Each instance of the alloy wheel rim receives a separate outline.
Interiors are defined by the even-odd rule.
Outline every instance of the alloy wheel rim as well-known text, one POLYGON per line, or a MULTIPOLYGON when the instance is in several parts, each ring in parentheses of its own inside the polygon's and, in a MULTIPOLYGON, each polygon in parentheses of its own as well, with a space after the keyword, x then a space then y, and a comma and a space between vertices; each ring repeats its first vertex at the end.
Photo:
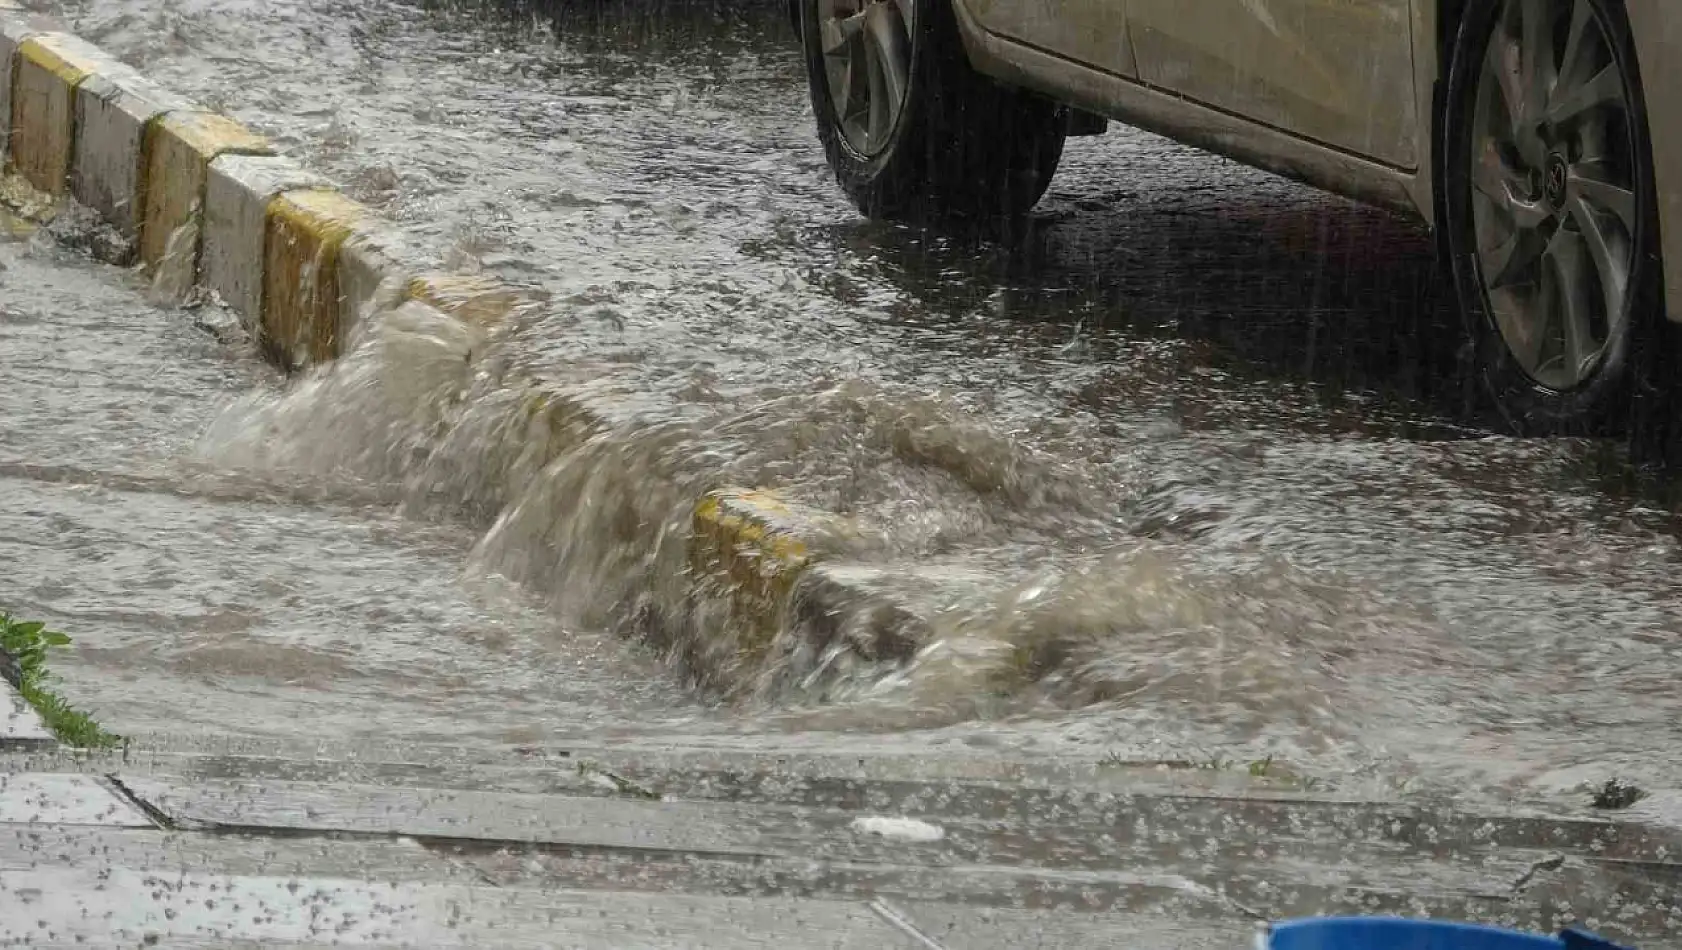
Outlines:
POLYGON ((824 59, 831 104, 837 124, 849 146, 859 154, 871 158, 887 147, 909 94, 914 0, 818 0, 819 40, 824 59))
POLYGON ((1639 228, 1634 112, 1607 27, 1589 0, 1503 0, 1477 83, 1469 163, 1473 226, 1483 285, 1493 318, 1513 358, 1536 383, 1560 392, 1576 388, 1594 376, 1627 317, 1639 228))

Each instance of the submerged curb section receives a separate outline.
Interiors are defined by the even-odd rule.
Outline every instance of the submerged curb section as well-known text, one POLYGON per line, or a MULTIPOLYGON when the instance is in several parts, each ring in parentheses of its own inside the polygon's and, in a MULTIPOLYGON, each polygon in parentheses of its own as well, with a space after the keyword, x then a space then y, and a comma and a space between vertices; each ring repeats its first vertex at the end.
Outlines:
MULTIPOLYGON (((364 318, 402 306, 463 322, 476 332, 492 328, 525 299, 520 290, 485 277, 428 273, 405 258, 402 243, 376 212, 342 194, 328 181, 276 152, 269 140, 233 121, 168 92, 102 50, 64 31, 50 18, 26 12, 13 0, 0 0, 0 139, 7 170, 52 199, 72 198, 98 213, 120 236, 114 262, 145 266, 155 286, 183 296, 195 287, 213 293, 235 311, 268 360, 291 372, 339 358, 364 318)), ((723 489, 696 500, 685 585, 726 615, 709 617, 730 642, 686 658, 694 674, 706 681, 711 663, 763 658, 779 635, 805 636, 835 627, 834 616, 861 600, 812 570, 819 557, 802 532, 813 523, 766 492, 723 489), (796 611, 807 619, 794 634, 789 621, 796 611)), ((583 401, 533 387, 534 403, 550 414, 597 429, 607 426, 602 413, 583 401)))

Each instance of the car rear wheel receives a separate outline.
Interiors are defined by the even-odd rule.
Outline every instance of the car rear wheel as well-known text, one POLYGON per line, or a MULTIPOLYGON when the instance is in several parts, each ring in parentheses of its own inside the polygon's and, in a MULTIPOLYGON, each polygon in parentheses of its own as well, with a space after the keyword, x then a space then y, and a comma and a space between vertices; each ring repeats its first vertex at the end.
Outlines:
POLYGON ((1040 96, 996 83, 970 67, 949 0, 799 0, 810 90, 820 138, 841 187, 867 217, 895 219, 1014 217, 1032 207, 1047 188, 1061 156, 1068 122, 1064 109, 1040 96))
POLYGON ((1609 0, 1498 0, 1469 4, 1453 50, 1445 99, 1441 221, 1460 303, 1475 350, 1477 371, 1506 418, 1523 432, 1582 432, 1618 427, 1626 418, 1640 360, 1662 327, 1657 302, 1656 206, 1644 101, 1623 4, 1609 0))

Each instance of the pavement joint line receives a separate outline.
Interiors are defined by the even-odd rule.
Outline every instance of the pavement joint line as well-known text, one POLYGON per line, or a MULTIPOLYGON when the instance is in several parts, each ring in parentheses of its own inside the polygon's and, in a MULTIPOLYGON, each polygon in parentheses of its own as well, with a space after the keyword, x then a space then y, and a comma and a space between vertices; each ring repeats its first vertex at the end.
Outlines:
POLYGON ((1539 873, 1546 871, 1556 871, 1564 867, 1567 859, 1564 853, 1554 852, 1541 859, 1533 862, 1520 876, 1513 881, 1510 889, 1515 893, 1520 892, 1532 882, 1539 873))
MULTIPOLYGON (((177 96, 42 16, 14 14, 0 6, 0 123, 7 157, 36 187, 56 198, 78 198, 132 241, 160 299, 188 300, 195 292, 213 292, 258 334, 266 358, 289 371, 330 362, 343 354, 365 319, 416 298, 483 334, 537 300, 525 289, 479 275, 437 273, 415 265, 382 217, 295 163, 259 175, 256 161, 285 162, 268 140, 238 123, 177 96), (40 87, 49 108, 21 108, 17 92, 40 87)), ((883 594, 842 590, 844 584, 813 582, 815 566, 828 557, 816 544, 822 528, 771 494, 739 486, 696 497, 685 585, 689 605, 673 624, 719 623, 751 653, 764 655, 781 637, 813 635, 789 621, 798 617, 825 617, 824 628, 883 594)), ((607 417, 587 400, 548 391, 533 381, 519 379, 556 436, 534 450, 553 459, 581 432, 601 429, 607 417)))
POLYGON ((868 903, 868 907, 881 918, 904 934, 926 950, 946 950, 945 947, 913 924, 905 914, 884 898, 878 897, 868 903))
POLYGON ((117 796, 135 808, 160 830, 171 831, 177 830, 176 824, 169 815, 137 794, 114 773, 104 773, 99 776, 103 783, 117 796))
MULTIPOLYGON (((679 848, 563 841, 543 841, 501 837, 336 828, 310 828, 258 823, 249 824, 191 819, 163 815, 167 823, 163 830, 226 838, 262 838, 297 841, 411 841, 425 848, 457 854, 488 855, 509 852, 574 856, 605 855, 661 857, 674 855, 751 867, 767 863, 793 860, 786 855, 769 852, 757 853, 709 849, 687 846, 679 848)), ((162 814, 152 806, 148 813, 162 814)))

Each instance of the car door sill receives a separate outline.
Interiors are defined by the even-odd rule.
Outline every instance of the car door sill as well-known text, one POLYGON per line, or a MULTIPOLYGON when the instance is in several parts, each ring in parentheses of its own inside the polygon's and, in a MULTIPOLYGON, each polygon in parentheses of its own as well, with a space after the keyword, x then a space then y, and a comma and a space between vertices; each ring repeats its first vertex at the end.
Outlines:
POLYGON ((1428 218, 1429 194, 1423 194, 1418 169, 1388 163, 1233 113, 1147 82, 1077 61, 1048 49, 984 29, 963 6, 956 4, 971 57, 978 69, 1001 80, 1035 89, 1076 106, 1254 166, 1361 201, 1428 218))

